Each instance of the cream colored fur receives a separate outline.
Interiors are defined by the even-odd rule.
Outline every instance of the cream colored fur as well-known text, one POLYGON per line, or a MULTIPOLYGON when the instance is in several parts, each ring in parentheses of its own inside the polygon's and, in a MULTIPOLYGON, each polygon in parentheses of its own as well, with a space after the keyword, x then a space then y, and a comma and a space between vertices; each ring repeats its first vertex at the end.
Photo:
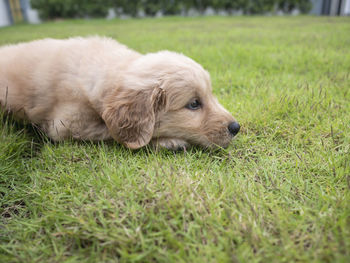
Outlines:
POLYGON ((130 148, 134 149, 142 147, 150 143, 172 149, 184 147, 190 144, 202 145, 206 147, 214 145, 226 147, 232 138, 226 126, 235 119, 218 102, 212 94, 209 74, 198 64, 186 56, 172 52, 164 51, 142 55, 109 38, 92 37, 88 38, 73 38, 65 40, 46 39, 14 45, 0 47, 0 105, 18 118, 25 119, 40 126, 49 137, 57 141, 72 138, 86 140, 104 140, 112 138, 130 148), (200 109, 192 110, 185 107, 195 99, 199 99, 202 105, 200 109))

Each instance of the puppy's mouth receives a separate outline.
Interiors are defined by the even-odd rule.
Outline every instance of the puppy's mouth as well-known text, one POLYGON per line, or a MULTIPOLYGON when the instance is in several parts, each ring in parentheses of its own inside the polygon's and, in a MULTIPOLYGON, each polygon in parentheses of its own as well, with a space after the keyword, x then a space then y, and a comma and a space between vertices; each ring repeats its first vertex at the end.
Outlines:
POLYGON ((214 134, 208 134, 206 137, 205 135, 207 143, 203 144, 203 141, 198 143, 198 144, 203 146, 207 148, 225 148, 229 147, 229 146, 235 138, 236 134, 233 134, 224 129, 214 134))
MULTIPOLYGON (((235 137, 238 133, 240 129, 240 125, 236 122, 232 122, 227 126, 221 127, 220 129, 207 131, 207 133, 193 133, 185 138, 178 137, 166 136, 154 137, 151 142, 152 146, 156 148, 166 148, 172 150, 185 150, 191 148, 192 146, 197 147, 208 149, 220 149, 229 147, 235 137)), ((177 132, 181 135, 181 130, 177 132)))

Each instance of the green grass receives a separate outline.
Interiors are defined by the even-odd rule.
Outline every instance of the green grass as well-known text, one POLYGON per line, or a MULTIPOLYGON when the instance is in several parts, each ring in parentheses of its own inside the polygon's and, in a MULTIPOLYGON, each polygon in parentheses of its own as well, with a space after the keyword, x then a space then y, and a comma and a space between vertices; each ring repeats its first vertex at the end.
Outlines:
POLYGON ((350 255, 350 18, 308 17, 212 17, 208 18, 170 18, 158 19, 70 21, 31 25, 21 25, 0 29, 0 45, 47 37, 62 38, 79 35, 107 35, 143 53, 166 49, 182 52, 201 63, 211 74, 214 92, 218 99, 242 123, 242 131, 227 150, 213 152, 194 149, 187 152, 152 151, 147 148, 137 151, 130 151, 115 143, 68 142, 55 144, 38 135, 31 127, 23 126, 3 117, 0 123, 0 262, 347 262, 350 255))

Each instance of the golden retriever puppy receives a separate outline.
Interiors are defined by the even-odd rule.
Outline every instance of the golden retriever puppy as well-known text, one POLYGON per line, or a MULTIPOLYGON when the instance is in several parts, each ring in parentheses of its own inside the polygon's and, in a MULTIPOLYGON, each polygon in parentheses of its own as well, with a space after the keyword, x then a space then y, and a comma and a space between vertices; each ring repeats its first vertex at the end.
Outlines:
POLYGON ((142 55, 109 38, 90 37, 88 38, 73 38, 65 40, 47 39, 7 46, 0 48, 0 103, 5 110, 11 112, 18 118, 27 120, 40 126, 49 137, 56 141, 68 138, 87 140, 100 140, 113 139, 131 149, 136 149, 151 144, 172 149, 184 148, 188 145, 215 146, 226 147, 241 128, 230 113, 223 108, 212 94, 210 76, 199 64, 182 54, 166 51, 142 55))

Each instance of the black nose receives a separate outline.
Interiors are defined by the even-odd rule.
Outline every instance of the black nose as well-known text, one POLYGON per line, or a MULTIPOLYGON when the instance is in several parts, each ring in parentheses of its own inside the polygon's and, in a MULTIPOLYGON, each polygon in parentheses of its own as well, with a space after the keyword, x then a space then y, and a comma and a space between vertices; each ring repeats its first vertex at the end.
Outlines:
POLYGON ((240 128, 240 126, 238 122, 232 122, 228 125, 228 129, 230 133, 234 136, 239 132, 240 128))

